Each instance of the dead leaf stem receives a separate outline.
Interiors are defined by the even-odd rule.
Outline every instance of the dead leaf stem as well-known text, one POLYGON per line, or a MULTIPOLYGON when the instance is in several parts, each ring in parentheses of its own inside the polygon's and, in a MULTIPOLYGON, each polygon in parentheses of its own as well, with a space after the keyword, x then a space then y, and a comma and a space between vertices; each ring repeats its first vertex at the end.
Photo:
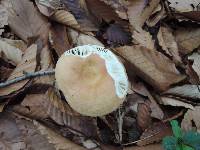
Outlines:
POLYGON ((40 71, 31 73, 27 72, 29 73, 26 72, 23 76, 17 77, 13 79, 0 83, 0 88, 2 88, 10 85, 21 81, 27 79, 29 79, 41 76, 52 75, 55 73, 55 70, 48 70, 44 71, 40 71))

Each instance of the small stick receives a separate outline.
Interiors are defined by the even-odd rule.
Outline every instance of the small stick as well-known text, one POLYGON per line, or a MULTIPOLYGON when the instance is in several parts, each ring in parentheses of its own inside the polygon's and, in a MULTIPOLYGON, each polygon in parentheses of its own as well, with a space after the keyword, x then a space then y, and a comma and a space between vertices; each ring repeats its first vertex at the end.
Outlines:
POLYGON ((51 75, 55 74, 55 70, 47 70, 45 71, 40 71, 31 73, 27 73, 27 71, 23 76, 17 77, 14 79, 13 79, 0 83, 0 88, 2 88, 10 85, 21 81, 26 79, 30 79, 36 77, 42 76, 51 75))

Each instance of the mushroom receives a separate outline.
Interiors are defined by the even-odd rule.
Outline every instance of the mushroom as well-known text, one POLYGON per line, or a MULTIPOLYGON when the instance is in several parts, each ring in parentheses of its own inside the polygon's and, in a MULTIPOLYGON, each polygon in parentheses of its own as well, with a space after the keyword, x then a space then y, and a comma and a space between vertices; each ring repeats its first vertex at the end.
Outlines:
POLYGON ((107 49, 103 47, 95 45, 85 45, 76 47, 65 52, 59 59, 56 65, 55 72, 55 76, 58 87, 63 93, 68 103, 72 108, 78 112, 83 115, 90 116, 102 116, 112 112, 118 108, 123 102, 126 96, 128 88, 128 80, 127 75, 125 69, 123 65, 114 53, 107 49))

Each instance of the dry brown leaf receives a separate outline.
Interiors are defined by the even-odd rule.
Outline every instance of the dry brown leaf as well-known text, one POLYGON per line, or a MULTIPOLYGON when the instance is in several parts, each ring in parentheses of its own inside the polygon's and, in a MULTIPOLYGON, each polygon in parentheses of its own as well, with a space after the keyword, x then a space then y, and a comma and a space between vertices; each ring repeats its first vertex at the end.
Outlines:
POLYGON ((13 46, 12 46, 6 42, 1 40, 0 41, 0 53, 3 52, 3 54, 4 54, 6 58, 10 60, 16 64, 19 64, 22 59, 22 54, 23 54, 21 50, 13 46))
POLYGON ((138 110, 137 114, 137 118, 135 119, 137 119, 137 123, 139 127, 143 130, 144 130, 150 126, 151 124, 151 112, 150 103, 152 102, 148 101, 143 102, 145 103, 139 103, 137 108, 138 110))
POLYGON ((193 121, 196 127, 198 132, 200 132, 200 119, 199 121, 200 115, 200 106, 196 106, 194 110, 189 110, 186 112, 184 117, 181 123, 181 127, 186 131, 192 130, 193 125, 193 121))
POLYGON ((65 10, 58 10, 54 12, 54 13, 51 17, 51 18, 59 23, 61 23, 70 27, 81 30, 81 29, 83 30, 85 29, 80 28, 80 25, 79 24, 73 15, 69 12, 65 10))
POLYGON ((51 45, 55 50, 58 56, 60 57, 63 53, 71 48, 71 45, 70 45, 67 33, 66 29, 67 30, 65 26, 60 24, 54 23, 53 22, 51 29, 49 37, 51 45))
POLYGON ((80 146, 65 138, 60 135, 49 128, 44 126, 38 122, 36 121, 33 122, 34 124, 40 132, 40 133, 46 137, 47 137, 49 143, 53 144, 55 148, 55 150, 62 150, 60 149, 67 150, 86 150, 86 149, 80 146))
POLYGON ((193 61, 193 63, 192 67, 194 71, 195 71, 199 78, 200 80, 200 54, 198 53, 193 53, 192 55, 188 57, 188 59, 193 61))
POLYGON ((57 8, 61 7, 61 3, 60 0, 36 0, 36 2, 47 7, 54 9, 59 9, 57 8))
POLYGON ((0 82, 2 82, 6 80, 10 75, 12 73, 13 69, 2 66, 0 66, 0 82))
POLYGON ((173 95, 185 98, 194 99, 200 99, 200 94, 198 86, 196 85, 184 84, 186 85, 181 86, 177 86, 170 89, 164 92, 163 94, 173 95))
POLYGON ((23 138, 24 138, 20 130, 17 125, 13 116, 12 116, 8 113, 1 113, 0 118, 0 131, 1 135, 0 140, 0 148, 3 150, 19 150, 24 149, 26 148, 26 144, 23 138))
POLYGON ((125 31, 120 25, 116 24, 113 24, 109 25, 109 26, 103 36, 106 40, 107 38, 107 43, 112 46, 125 45, 126 45, 130 44, 132 39, 131 37, 131 33, 125 31))
POLYGON ((86 7, 85 9, 85 4, 84 6, 80 3, 83 1, 79 0, 75 0, 71 1, 67 0, 61 0, 61 2, 67 9, 68 10, 72 13, 77 21, 80 25, 81 26, 81 30, 86 31, 97 31, 96 25, 93 22, 91 17, 88 13, 86 7))
POLYGON ((127 12, 126 3, 124 0, 120 1, 122 0, 100 0, 102 1, 108 5, 109 5, 113 8, 114 8, 116 13, 117 13, 120 18, 128 20, 127 12))
POLYGON ((154 87, 160 90, 166 90, 170 85, 178 82, 184 79, 185 77, 186 76, 180 74, 176 68, 172 61, 170 61, 167 57, 160 53, 156 51, 140 46, 123 46, 125 47, 116 48, 117 52, 118 53, 132 64, 133 67, 136 74, 154 87))
POLYGON ((174 62, 179 63, 181 62, 181 57, 179 56, 179 52, 177 42, 176 44, 175 38, 172 33, 172 30, 171 29, 167 27, 161 26, 160 28, 157 36, 159 44, 165 52, 173 58, 174 62))
POLYGON ((35 37, 39 37, 44 40, 44 42, 45 44, 48 39, 48 33, 49 27, 47 19, 42 16, 37 10, 32 2, 25 0, 17 0, 13 1, 6 1, 7 4, 4 5, 7 9, 9 13, 8 22, 11 29, 22 39, 27 42, 28 42, 29 39, 35 37))
POLYGON ((4 31, 4 29, 3 29, 5 25, 8 25, 8 14, 6 8, 1 5, 0 6, 0 36, 4 31))
POLYGON ((130 3, 128 7, 128 11, 127 14, 128 12, 129 21, 133 28, 133 30, 140 31, 145 22, 150 16, 153 11, 157 6, 159 4, 160 0, 156 0, 148 1, 148 2, 145 0, 133 0, 135 1, 130 1, 130 3))
POLYGON ((161 104, 173 106, 179 107, 183 107, 188 108, 194 110, 194 108, 191 104, 184 102, 181 101, 177 99, 169 97, 162 96, 161 98, 160 96, 160 100, 161 104))
POLYGON ((140 138, 140 141, 137 142, 137 145, 141 146, 161 141, 165 136, 169 136, 172 135, 172 131, 170 125, 166 123, 160 122, 158 123, 156 123, 144 131, 140 138))
POLYGON ((97 45, 101 46, 105 47, 104 46, 100 41, 95 38, 95 37, 80 33, 72 29, 68 30, 68 32, 73 44, 78 46, 90 44, 93 45, 97 45))
POLYGON ((179 47, 179 51, 184 54, 187 54, 193 51, 194 49, 199 47, 200 45, 200 28, 178 28, 175 32, 176 41, 177 41, 179 47))
POLYGON ((147 48, 151 49, 155 49, 155 45, 154 47, 155 43, 154 45, 155 42, 152 38, 152 37, 149 32, 146 31, 141 29, 140 31, 133 30, 132 33, 133 43, 138 44, 147 48))
POLYGON ((164 6, 161 4, 159 4, 153 11, 151 15, 147 21, 146 22, 149 27, 153 27, 161 20, 165 17, 166 17, 166 12, 164 6))
MULTIPOLYGON (((38 53, 40 60, 39 65, 40 63, 40 68, 38 68, 38 70, 43 71, 49 70, 53 70, 54 66, 50 50, 49 49, 48 45, 47 45, 41 49, 38 49, 39 52, 38 53)), ((55 77, 53 75, 49 75, 47 76, 42 76, 34 78, 34 84, 40 84, 53 85, 55 81, 55 77)))
POLYGON ((0 40, 4 41, 12 46, 17 48, 21 50, 23 53, 27 48, 27 44, 25 44, 25 42, 21 40, 14 40, 6 38, 3 38, 0 40))
POLYGON ((140 147, 138 146, 133 146, 124 148, 123 150, 163 150, 163 148, 161 144, 151 144, 149 145, 140 147))
POLYGON ((114 22, 122 26, 128 26, 128 24, 120 18, 114 10, 113 8, 106 4, 102 1, 98 0, 85 0, 86 2, 87 8, 92 15, 96 17, 100 24, 102 21, 103 20, 108 23, 112 21, 116 21, 114 22))
POLYGON ((169 6, 173 8, 177 11, 182 12, 197 11, 198 11, 198 6, 200 2, 199 0, 167 0, 171 3, 170 4, 169 6))
MULTIPOLYGON (((9 78, 7 79, 9 80, 13 79, 17 77, 25 75, 24 74, 24 72, 30 73, 35 71, 37 63, 36 61, 37 49, 37 45, 33 44, 26 50, 24 55, 23 56, 22 60, 17 66, 11 74, 9 78)), ((15 84, 9 85, 11 86, 5 87, 0 89, 0 96, 11 94, 12 92, 16 92, 20 89, 22 88, 28 83, 29 79, 22 81, 15 84)))
POLYGON ((48 101, 45 105, 46 110, 49 115, 54 121, 60 125, 64 125, 79 132, 80 132, 88 137, 95 137, 97 134, 96 120, 97 119, 93 118, 82 116, 76 112, 71 109, 67 103, 62 101, 59 96, 55 93, 54 89, 50 88, 47 92, 46 94, 48 97, 48 101))
POLYGON ((44 93, 40 94, 32 94, 26 95, 26 96, 20 105, 15 105, 13 108, 14 112, 16 112, 26 116, 30 118, 38 119, 42 120, 48 118, 48 115, 45 109, 44 105, 48 100, 44 93))

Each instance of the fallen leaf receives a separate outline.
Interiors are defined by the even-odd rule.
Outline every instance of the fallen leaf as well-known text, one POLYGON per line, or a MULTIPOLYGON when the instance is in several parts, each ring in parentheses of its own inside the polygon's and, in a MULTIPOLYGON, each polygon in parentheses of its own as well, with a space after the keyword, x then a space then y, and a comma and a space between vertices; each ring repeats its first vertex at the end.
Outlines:
POLYGON ((72 13, 77 21, 80 25, 82 30, 85 31, 97 31, 96 25, 93 22, 91 17, 87 12, 83 6, 82 8, 81 1, 77 0, 70 1, 66 0, 61 0, 61 2, 67 9, 68 10, 72 13))
POLYGON ((169 136, 172 135, 172 131, 170 125, 168 123, 158 122, 160 123, 156 123, 144 131, 140 138, 140 139, 137 143, 137 145, 141 146, 157 142, 161 141, 165 136, 169 136))
POLYGON ((147 21, 146 22, 149 27, 153 27, 161 20, 167 16, 166 11, 164 7, 164 5, 160 4, 153 10, 153 11, 151 15, 147 21))
POLYGON ((171 29, 167 27, 161 26, 160 28, 157 36, 159 44, 165 52, 173 58, 174 62, 179 63, 181 63, 181 58, 179 54, 179 51, 178 46, 175 40, 175 38, 172 33, 172 30, 171 29))
POLYGON ((193 53, 192 55, 188 57, 188 59, 193 61, 192 67, 193 69, 197 74, 200 80, 200 54, 198 53, 193 53))
POLYGON ((186 131, 192 130, 193 125, 193 121, 196 127, 198 132, 200 132, 200 119, 199 121, 200 115, 200 106, 196 106, 194 110, 188 110, 185 114, 183 119, 181 123, 181 127, 186 131))
POLYGON ((50 16, 51 18, 57 22, 68 26, 72 28, 80 30, 82 29, 85 30, 82 28, 80 28, 80 25, 75 18, 71 13, 65 10, 57 10, 52 14, 54 15, 50 16))
POLYGON ((55 9, 58 9, 60 9, 58 8, 60 7, 56 8, 56 6, 51 5, 50 1, 36 0, 35 2, 40 12, 44 15, 48 17, 50 17, 55 11, 55 9))
POLYGON ((130 1, 130 5, 129 3, 127 14, 128 12, 129 21, 133 28, 133 30, 140 31, 145 22, 150 16, 153 11, 157 6, 159 4, 160 0, 154 0, 150 1, 142 0, 133 0, 135 1, 130 1))
POLYGON ((187 62, 185 70, 186 74, 187 74, 189 79, 188 79, 191 84, 195 85, 199 85, 200 83, 200 79, 197 73, 197 71, 196 73, 194 69, 193 68, 193 62, 195 61, 191 60, 188 59, 187 62))
POLYGON ((38 3, 45 6, 53 9, 57 9, 63 5, 61 4, 60 0, 36 0, 37 2, 38 3))
POLYGON ((13 69, 2 66, 0 66, 0 82, 2 82, 6 80, 10 75, 12 73, 13 69))
POLYGON ((180 97, 192 99, 200 99, 200 94, 199 90, 198 85, 194 85, 186 84, 182 86, 177 86, 170 89, 164 92, 163 94, 178 96, 180 97))
POLYGON ((170 4, 169 6, 173 8, 177 11, 182 12, 196 11, 198 10, 198 6, 200 1, 198 0, 167 0, 171 3, 170 4))
POLYGON ((71 48, 71 45, 70 45, 67 33, 67 28, 63 25, 61 25, 57 23, 53 23, 51 29, 50 34, 49 38, 50 36, 50 42, 52 46, 55 50, 58 56, 60 57, 63 53, 71 48))
POLYGON ((6 38, 3 38, 0 40, 4 41, 12 46, 17 48, 21 50, 23 53, 27 48, 27 44, 25 44, 25 42, 21 40, 14 40, 6 38))
POLYGON ((1 36, 4 31, 4 26, 7 25, 8 25, 8 14, 6 8, 1 5, 0 6, 0 34, 1 36))
POLYGON ((149 144, 151 145, 141 146, 143 147, 135 146, 125 147, 124 150, 163 150, 163 148, 161 144, 149 144))
POLYGON ((38 122, 36 121, 33 122, 34 124, 42 135, 46 137, 47 137, 49 143, 53 144, 56 150, 62 150, 60 149, 67 150, 86 150, 86 149, 78 145, 67 139, 63 137, 59 134, 50 129, 51 128, 46 127, 38 122))
POLYGON ((12 110, 17 113, 21 114, 30 118, 43 120, 44 119, 48 118, 49 117, 45 109, 44 105, 48 100, 46 96, 45 96, 43 92, 42 94, 29 94, 25 96, 27 97, 25 97, 20 105, 17 105, 13 106, 12 110))
POLYGON ((118 24, 122 26, 122 27, 124 26, 128 26, 128 23, 121 19, 114 10, 113 8, 106 4, 102 1, 98 0, 85 0, 86 2, 87 8, 90 13, 99 21, 100 24, 102 21, 103 20, 108 23, 111 23, 109 22, 113 21, 118 24))
POLYGON ((13 46, 12 46, 6 42, 1 40, 0 41, 0 53, 3 52, 3 53, 6 57, 8 59, 12 61, 16 64, 19 64, 22 59, 22 54, 23 54, 21 50, 13 46))
POLYGON ((72 29, 70 30, 68 30, 68 32, 73 44, 77 46, 86 45, 88 44, 95 45, 103 46, 104 48, 104 46, 100 41, 95 38, 95 37, 80 33, 72 29))
POLYGON ((45 44, 48 39, 48 33, 49 27, 47 19, 42 16, 37 10, 32 2, 25 0, 17 0, 15 1, 6 1, 11 4, 7 4, 12 7, 10 7, 3 5, 7 8, 9 16, 8 17, 8 22, 11 29, 22 39, 27 42, 28 42, 29 39, 35 37, 39 37, 44 40, 44 42, 45 44))
POLYGON ((8 113, 1 113, 0 118, 0 131, 1 135, 0 142, 0 148, 2 148, 4 150, 8 150, 12 149, 19 150, 24 149, 26 148, 26 144, 24 140, 22 139, 24 138, 22 134, 15 121, 15 118, 8 113))
POLYGON ((145 103, 139 103, 138 106, 137 110, 138 108, 137 117, 137 123, 139 127, 143 130, 144 130, 150 126, 151 124, 151 112, 150 103, 152 102, 148 101, 143 102, 145 103))
POLYGON ((111 24, 107 29, 103 36, 106 40, 107 38, 107 43, 111 45, 117 46, 120 45, 126 45, 130 44, 132 39, 131 37, 131 33, 130 33, 126 31, 120 26, 117 24, 111 24))
POLYGON ((178 28, 175 32, 175 37, 179 47, 180 52, 184 54, 187 54, 193 51, 194 49, 199 47, 200 45, 200 28, 178 28))
POLYGON ((184 102, 181 101, 177 99, 169 97, 162 96, 161 98, 160 96, 160 100, 161 104, 173 106, 180 107, 188 108, 194 110, 194 108, 191 104, 184 102))
MULTIPOLYGON (((36 69, 38 69, 40 71, 42 71, 53 70, 54 66, 54 64, 52 58, 51 53, 49 49, 48 45, 47 45, 42 48, 38 48, 38 54, 37 52, 37 54, 40 61, 39 62, 40 67, 36 69)), ((53 85, 55 81, 55 79, 54 75, 46 75, 48 76, 43 76, 35 77, 33 81, 33 84, 40 84, 53 85)), ((39 47, 40 44, 38 44, 38 47, 39 47)))
MULTIPOLYGON (((17 66, 11 74, 9 78, 6 80, 10 80, 24 75, 24 72, 30 73, 35 71, 37 63, 36 60, 37 50, 37 46, 34 44, 33 44, 26 50, 22 58, 22 60, 17 66)), ((7 95, 17 91, 22 88, 28 83, 29 79, 28 79, 17 83, 0 89, 0 96, 7 95)))
POLYGON ((121 1, 117 0, 118 1, 114 0, 100 0, 102 1, 108 5, 109 5, 113 8, 114 8, 116 13, 117 13, 119 17, 123 19, 128 20, 127 12, 126 3, 125 1, 121 1))
POLYGON ((131 63, 136 74, 147 82, 154 87, 160 90, 166 90, 170 85, 178 82, 184 79, 185 77, 179 73, 172 61, 170 61, 167 57, 160 53, 154 50, 148 49, 144 47, 140 46, 123 46, 125 47, 116 48, 117 51, 120 55, 131 63))
POLYGON ((48 101, 45 105, 46 110, 49 115, 54 121, 60 125, 69 127, 74 130, 80 132, 88 137, 95 137, 97 134, 96 119, 94 118, 83 116, 72 110, 66 102, 63 102, 55 92, 54 89, 50 88, 47 92, 46 94, 48 97, 48 101))

